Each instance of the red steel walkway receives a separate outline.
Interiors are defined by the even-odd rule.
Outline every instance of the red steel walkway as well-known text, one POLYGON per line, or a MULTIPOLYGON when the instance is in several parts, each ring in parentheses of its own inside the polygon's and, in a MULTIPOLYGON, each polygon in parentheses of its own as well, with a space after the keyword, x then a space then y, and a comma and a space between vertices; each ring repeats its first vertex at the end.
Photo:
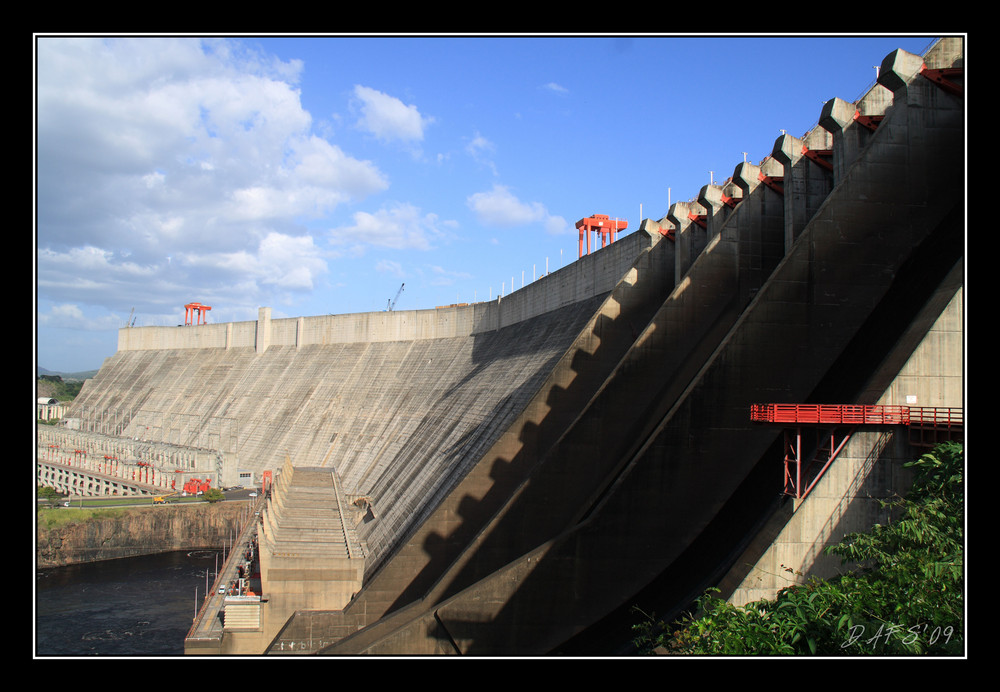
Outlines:
POLYGON ((799 499, 804 498, 815 485, 849 440, 857 426, 907 426, 912 446, 932 446, 948 440, 961 439, 963 430, 963 409, 947 407, 917 407, 905 406, 821 404, 756 404, 751 406, 751 421, 759 423, 783 425, 785 429, 784 492, 799 499), (802 452, 803 428, 816 428, 816 446, 814 458, 803 465, 802 452), (813 477, 807 474, 818 464, 822 465, 813 477))

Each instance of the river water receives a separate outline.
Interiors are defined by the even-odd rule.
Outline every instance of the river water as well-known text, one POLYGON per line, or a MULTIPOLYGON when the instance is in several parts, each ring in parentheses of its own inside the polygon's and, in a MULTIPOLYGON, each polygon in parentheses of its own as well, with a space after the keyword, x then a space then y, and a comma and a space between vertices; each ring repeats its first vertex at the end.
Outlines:
POLYGON ((77 657, 82 656, 160 656, 183 655, 185 637, 205 593, 206 575, 211 588, 217 566, 221 568, 222 556, 220 550, 199 550, 168 553, 54 568, 36 570, 35 616, 35 652, 37 656, 77 657))

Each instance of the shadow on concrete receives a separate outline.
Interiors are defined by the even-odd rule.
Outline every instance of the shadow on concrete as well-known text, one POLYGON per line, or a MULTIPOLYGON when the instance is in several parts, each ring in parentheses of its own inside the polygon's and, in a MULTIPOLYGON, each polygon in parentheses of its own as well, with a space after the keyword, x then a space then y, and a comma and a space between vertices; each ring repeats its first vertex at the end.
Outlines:
MULTIPOLYGON (((629 651, 629 627, 637 618, 629 613, 633 605, 668 616, 677 615, 710 585, 715 584, 734 564, 748 544, 776 512, 788 512, 788 502, 781 497, 781 442, 775 439, 736 490, 691 543, 687 549, 645 586, 608 614, 573 637, 572 624, 563 627, 567 641, 548 640, 550 648, 533 653, 590 654, 629 651)), ((943 225, 900 266, 895 282, 815 388, 814 401, 854 401, 872 380, 891 381, 956 290, 954 283, 944 291, 938 291, 962 257, 960 215, 949 214, 943 225)), ((493 632, 481 643, 474 633, 483 631, 483 622, 446 620, 452 639, 463 639, 462 653, 490 655, 501 649, 525 653, 524 641, 504 641, 495 632, 531 632, 530 622, 537 621, 513 595, 495 616, 493 632)), ((540 563, 518 586, 516 592, 532 592, 532 580, 550 580, 547 590, 556 600, 563 597, 550 584, 554 574, 562 574, 567 592, 572 590, 574 566, 554 564, 547 570, 545 562, 586 558, 581 549, 585 544, 568 537, 565 550, 554 549, 538 556, 540 563)), ((584 603, 565 607, 585 620, 588 608, 584 603)), ((885 483, 876 474, 859 481, 867 487, 885 483)), ((591 553, 589 559, 614 562, 613 553, 597 556, 591 553)), ((611 543, 592 539, 609 551, 611 543)), ((697 496, 699 489, 692 484, 689 490, 697 496)), ((620 523, 620 517, 611 517, 609 523, 620 523)), ((620 511, 624 509, 629 503, 617 503, 620 511)))
MULTIPOLYGON (((605 302, 609 310, 600 313, 592 305, 586 308, 593 317, 577 338, 576 344, 554 363, 539 371, 549 376, 523 412, 501 401, 494 410, 497 415, 520 414, 512 425, 499 425, 503 437, 443 499, 447 507, 438 507, 435 512, 443 521, 430 520, 418 527, 394 555, 393 561, 408 562, 407 555, 415 553, 422 567, 403 576, 390 574, 393 565, 386 565, 367 582, 366 587, 346 610, 363 607, 371 613, 369 594, 381 590, 386 583, 403 577, 406 582, 387 590, 398 594, 391 603, 374 608, 382 612, 398 612, 410 603, 424 598, 447 568, 524 482, 530 470, 575 418, 636 338, 639 332, 662 302, 670 286, 654 277, 646 278, 647 269, 637 265, 635 276, 626 284, 622 283, 605 302), (441 527, 451 527, 449 532, 440 531, 441 527)), ((448 453, 464 455, 467 442, 479 432, 472 431, 448 453)), ((494 357, 484 339, 476 360, 485 362, 494 357)), ((496 421, 490 420, 483 424, 497 427, 496 421)))
MULTIPOLYGON (((534 413, 530 410, 512 423, 499 426, 506 437, 516 432, 516 453, 507 456, 511 445, 504 445, 483 457, 475 466, 489 471, 473 483, 473 492, 462 494, 454 508, 456 522, 451 522, 452 531, 446 534, 435 530, 426 531, 421 543, 428 562, 403 590, 389 608, 390 612, 422 597, 435 586, 447 569, 515 494, 521 490, 545 457, 546 453, 570 425, 638 335, 636 323, 645 326, 662 296, 663 290, 629 308, 625 308, 613 317, 589 307, 594 318, 581 337, 582 343, 597 346, 573 348, 568 362, 549 364, 541 371, 547 374, 562 367, 572 373, 570 386, 550 386, 534 413)), ((478 573, 461 570, 434 599, 439 599, 471 583, 478 573)), ((530 541, 546 535, 546 527, 534 526, 524 534, 530 541)), ((503 551, 505 560, 514 557, 521 548, 507 544, 503 551)), ((506 413, 516 417, 522 410, 510 409, 506 413)), ((645 277, 639 276, 635 283, 641 283, 645 277)))

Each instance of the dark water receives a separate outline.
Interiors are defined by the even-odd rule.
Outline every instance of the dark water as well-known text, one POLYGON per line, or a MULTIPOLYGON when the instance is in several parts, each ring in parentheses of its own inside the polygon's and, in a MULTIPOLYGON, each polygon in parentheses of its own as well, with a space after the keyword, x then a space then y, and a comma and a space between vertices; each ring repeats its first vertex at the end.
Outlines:
POLYGON ((183 643, 205 591, 206 570, 210 587, 214 578, 217 556, 221 568, 221 550, 200 550, 169 553, 40 570, 36 572, 35 606, 36 610, 35 652, 37 656, 158 656, 183 655, 183 643))

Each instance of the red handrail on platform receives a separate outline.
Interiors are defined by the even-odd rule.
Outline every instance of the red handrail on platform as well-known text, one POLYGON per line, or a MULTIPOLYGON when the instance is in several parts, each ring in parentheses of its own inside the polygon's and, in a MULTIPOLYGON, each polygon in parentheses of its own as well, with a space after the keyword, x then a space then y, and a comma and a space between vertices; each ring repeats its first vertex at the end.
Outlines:
POLYGON ((963 426, 963 409, 947 407, 920 407, 877 405, 775 404, 753 404, 751 408, 751 421, 767 423, 845 425, 915 425, 954 428, 963 426))
POLYGON ((847 443, 858 425, 903 425, 909 428, 910 445, 929 446, 954 438, 963 432, 963 408, 870 405, 768 404, 753 404, 750 413, 752 422, 785 425, 784 493, 804 500, 847 443), (803 435, 807 431, 815 432, 816 440, 814 459, 804 459, 803 435), (813 471, 819 465, 819 471, 813 471))

